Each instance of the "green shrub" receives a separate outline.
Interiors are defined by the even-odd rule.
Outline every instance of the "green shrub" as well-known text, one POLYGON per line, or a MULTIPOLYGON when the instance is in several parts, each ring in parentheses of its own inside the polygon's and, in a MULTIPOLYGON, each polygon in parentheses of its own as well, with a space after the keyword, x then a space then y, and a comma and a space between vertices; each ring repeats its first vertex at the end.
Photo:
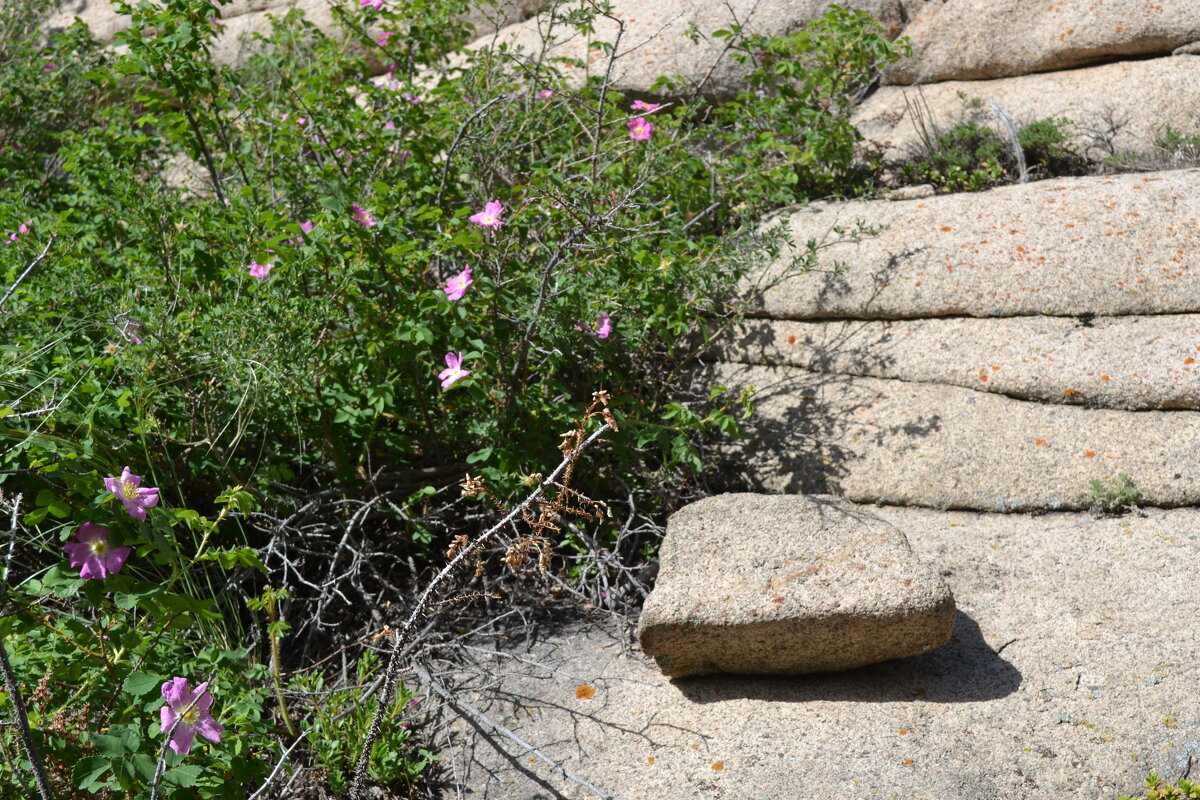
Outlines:
MULTIPOLYGON (((0 8, 0 155, 4 345, 0 350, 0 502, 14 514, 17 545, 0 636, 21 682, 35 687, 30 718, 60 796, 148 796, 165 737, 156 720, 164 681, 208 679, 226 737, 165 761, 164 797, 235 798, 259 785, 276 754, 270 736, 301 722, 314 732, 305 760, 339 785, 354 754, 352 737, 338 740, 338 714, 359 711, 360 689, 343 687, 323 703, 288 693, 322 688, 319 674, 284 685, 278 657, 279 637, 291 635, 290 667, 353 628, 409 557, 418 569, 493 512, 450 497, 466 471, 482 476, 502 506, 558 459, 560 438, 595 390, 608 390, 621 423, 605 452, 572 486, 590 497, 638 496, 637 515, 658 519, 705 470, 705 437, 735 433, 748 396, 691 388, 686 371, 709 340, 740 314, 736 288, 750 270, 778 254, 786 235, 751 228, 760 212, 844 189, 854 175, 850 101, 898 51, 865 14, 836 8, 806 31, 776 40, 722 32, 751 68, 750 90, 722 107, 698 98, 640 108, 597 78, 570 89, 555 61, 506 50, 462 53, 464 3, 400 0, 339 15, 354 47, 327 38, 294 9, 281 16, 241 70, 214 65, 209 54, 217 27, 209 0, 146 1, 117 6, 134 19, 117 55, 97 47, 80 25, 43 43, 23 3, 0 8), (85 524, 104 525, 129 558, 121 573, 86 581, 64 563, 64 548, 85 524), (160 494, 143 522, 125 515, 103 483, 129 466, 160 494), (364 577, 340 561, 350 550, 357 570, 376 556, 390 565, 364 577), (382 44, 364 33, 375 24, 398 33, 382 44), (380 80, 368 80, 371 60, 392 65, 380 80)), ((372 767, 376 780, 416 781, 431 759, 395 727, 372 767)), ((0 729, 0 784, 32 787, 11 728, 0 729)), ((554 13, 585 28, 597 12, 564 4, 554 13)), ((611 547, 617 527, 597 521, 596 540, 611 547)), ((809 267, 818 245, 810 243, 793 267, 809 267)))
POLYGON ((1046 118, 1022 127, 1018 132, 1018 138, 1031 172, 1037 177, 1057 177, 1069 175, 1083 175, 1092 172, 1094 167, 1071 142, 1068 131, 1072 122, 1065 118, 1046 118))
POLYGON ((904 182, 914 184, 931 183, 941 191, 976 191, 998 185, 1006 180, 1006 172, 1003 163, 1007 146, 1001 137, 988 127, 977 122, 967 121, 934 135, 929 151, 922 157, 900 164, 899 175, 904 182))

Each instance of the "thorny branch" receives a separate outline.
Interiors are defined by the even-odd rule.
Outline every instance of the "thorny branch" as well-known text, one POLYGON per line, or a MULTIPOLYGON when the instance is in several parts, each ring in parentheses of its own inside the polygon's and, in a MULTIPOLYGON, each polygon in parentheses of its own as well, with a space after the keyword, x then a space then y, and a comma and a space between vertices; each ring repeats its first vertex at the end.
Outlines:
POLYGON ((0 300, 0 309, 4 304, 24 280, 41 261, 45 258, 53 244, 57 240, 57 235, 51 234, 45 246, 42 251, 26 268, 7 291, 0 300))
MULTIPOLYGON (((364 741, 346 797, 352 800, 362 797, 362 786, 366 776, 371 751, 380 733, 384 717, 393 697, 401 666, 402 657, 413 638, 413 633, 419 621, 429 612, 434 600, 458 569, 476 557, 480 550, 519 518, 530 520, 529 511, 551 487, 566 492, 578 458, 593 443, 610 430, 616 430, 615 421, 607 407, 608 397, 606 392, 596 392, 593 401, 574 430, 563 435, 562 449, 564 458, 551 474, 542 480, 529 496, 489 529, 461 547, 452 549, 453 557, 426 586, 403 625, 395 632, 385 671, 383 688, 377 699, 376 709, 364 741), (600 417, 604 421, 594 433, 585 436, 585 427, 593 417, 600 417)), ((479 494, 487 492, 481 482, 468 476, 463 485, 464 494, 479 494)), ((546 517, 556 512, 557 504, 539 504, 542 514, 533 525, 548 524, 546 517)))
MULTIPOLYGON (((33 771, 39 794, 42 800, 53 800, 54 795, 36 749, 19 685, 2 642, 0 642, 0 670, 3 674, 4 683, 15 713, 15 722, 21 743, 33 771)), ((12 511, 9 533, 9 549, 2 578, 0 582, 0 599, 7 589, 8 566, 16 536, 21 494, 12 503, 12 511)))

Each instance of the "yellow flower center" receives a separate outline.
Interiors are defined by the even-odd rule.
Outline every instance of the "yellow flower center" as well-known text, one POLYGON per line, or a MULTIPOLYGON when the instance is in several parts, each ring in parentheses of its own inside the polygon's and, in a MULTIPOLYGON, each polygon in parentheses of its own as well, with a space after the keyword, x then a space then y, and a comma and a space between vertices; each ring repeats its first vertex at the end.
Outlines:
POLYGON ((121 485, 121 491, 123 496, 127 499, 137 499, 138 495, 138 487, 131 481, 124 481, 121 485))
POLYGON ((103 539, 98 539, 90 542, 89 546, 92 552, 95 556, 102 557, 107 553, 108 547, 108 542, 103 539))
POLYGON ((199 722, 200 713, 199 709, 193 706, 192 708, 185 712, 182 716, 182 724, 195 725, 199 722))

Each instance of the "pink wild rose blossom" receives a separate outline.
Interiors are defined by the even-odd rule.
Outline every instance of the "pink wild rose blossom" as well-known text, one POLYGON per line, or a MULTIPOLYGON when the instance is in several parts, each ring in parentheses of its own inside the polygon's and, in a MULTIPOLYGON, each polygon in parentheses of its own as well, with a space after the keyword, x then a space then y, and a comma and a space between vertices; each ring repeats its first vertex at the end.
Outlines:
POLYGON ((576 325, 577 329, 597 338, 603 339, 607 339, 613 330, 613 324, 611 316, 607 312, 602 312, 590 327, 581 322, 576 325))
POLYGON ((388 47, 390 38, 397 35, 397 32, 389 31, 382 31, 377 40, 377 42, 380 47, 388 47))
POLYGON ((159 501, 159 489, 151 487, 141 487, 142 476, 134 475, 126 465, 120 477, 107 477, 103 479, 105 489, 115 495, 124 505, 131 516, 141 521, 145 521, 147 514, 147 509, 156 506, 159 501))
POLYGON ((636 141, 643 141, 651 139, 654 128, 654 124, 642 117, 640 117, 627 122, 630 138, 636 141))
POLYGON ((554 96, 554 91, 550 89, 544 89, 536 93, 536 97, 539 99, 548 99, 554 96))
POLYGON ((10 234, 7 240, 5 240, 5 244, 12 243, 16 243, 19 239, 19 235, 27 233, 31 224, 32 226, 32 220, 28 220, 25 222, 20 224, 17 232, 10 234))
POLYGON ((214 698, 207 690, 208 682, 200 683, 193 692, 189 689, 188 679, 176 677, 162 685, 162 696, 168 703, 160 709, 160 726, 164 733, 170 731, 169 747, 178 755, 187 755, 190 751, 194 737, 197 732, 214 743, 220 742, 223 728, 212 716, 209 711, 214 698))
POLYGON ((456 301, 461 299, 464 295, 467 289, 473 282, 471 275, 471 269, 468 264, 461 272, 450 279, 448 283, 443 289, 450 301, 456 301))
POLYGON ((647 113, 652 113, 662 106, 660 105, 662 104, 650 103, 640 100, 636 100, 631 105, 631 110, 636 111, 643 111, 647 113))
POLYGON ((352 218, 357 222, 365 227, 373 227, 377 225, 370 212, 364 208, 357 205, 352 205, 352 218))
POLYGON ((80 567, 80 577, 85 580, 104 579, 109 575, 118 573, 131 552, 131 546, 110 547, 108 540, 108 528, 89 522, 84 522, 76 532, 77 542, 66 543, 63 548, 69 558, 71 567, 80 567))
POLYGON ((497 200, 486 202, 484 210, 470 216, 469 220, 485 228, 498 229, 503 226, 503 221, 499 218, 504 209, 501 202, 497 200))
POLYGON ((376 10, 381 10, 383 6, 383 0, 360 0, 360 7, 370 7, 376 10))
POLYGON ((453 352, 448 352, 445 357, 447 368, 441 371, 438 376, 441 381, 441 388, 447 389, 459 380, 472 373, 462 368, 462 363, 463 357, 461 353, 453 352))
POLYGON ((262 280, 266 280, 271 270, 275 267, 275 263, 259 264, 253 260, 247 267, 250 276, 262 280))

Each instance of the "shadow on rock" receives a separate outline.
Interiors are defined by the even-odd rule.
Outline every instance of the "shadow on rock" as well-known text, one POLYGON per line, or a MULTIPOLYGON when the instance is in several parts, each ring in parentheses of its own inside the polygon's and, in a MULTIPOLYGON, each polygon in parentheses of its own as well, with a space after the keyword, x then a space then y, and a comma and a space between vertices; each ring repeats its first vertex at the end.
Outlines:
POLYGON ((718 675, 671 680, 688 700, 703 704, 735 699, 751 699, 775 702, 842 701, 857 702, 929 702, 942 703, 975 702, 1000 699, 1016 691, 1021 682, 1021 673, 988 645, 975 621, 959 610, 951 640, 944 646, 928 653, 839 673, 827 673, 793 677, 773 676, 718 675))

